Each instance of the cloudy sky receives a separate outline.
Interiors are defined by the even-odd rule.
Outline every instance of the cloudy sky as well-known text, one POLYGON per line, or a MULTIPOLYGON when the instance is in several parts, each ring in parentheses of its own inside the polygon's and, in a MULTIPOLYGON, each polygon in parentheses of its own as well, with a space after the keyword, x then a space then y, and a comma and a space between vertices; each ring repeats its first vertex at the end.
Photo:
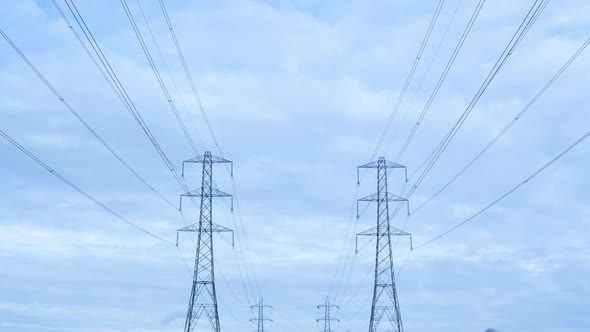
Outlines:
MULTIPOLYGON (((375 207, 361 205, 361 218, 355 221, 356 166, 368 163, 399 96, 438 1, 381 0, 361 1, 165 1, 169 14, 204 106, 225 157, 233 160, 240 212, 233 215, 222 201, 215 201, 214 222, 236 230, 236 247, 228 235, 215 236, 217 284, 222 331, 233 332, 255 330, 249 306, 261 296, 273 307, 267 329, 272 332, 319 331, 317 306, 329 295, 339 307, 334 332, 366 331, 369 322, 374 243, 359 238, 360 253, 354 255, 354 234, 375 226, 375 207)), ((179 331, 183 328, 190 287, 194 246, 189 235, 181 235, 179 250, 121 222, 61 182, 6 141, 0 139, 0 331, 79 331, 84 332, 179 331)), ((587 172, 590 143, 585 142, 502 202, 444 238, 409 253, 409 242, 402 239, 394 249, 402 316, 406 331, 482 331, 491 327, 504 331, 580 332, 590 330, 590 285, 590 210, 587 172)), ((0 40, 0 129, 61 174, 124 217, 168 241, 175 242, 175 230, 196 221, 194 210, 178 211, 148 189, 107 151, 32 71, 4 39, 0 40)), ((414 245, 424 243, 475 213, 530 175, 589 130, 588 94, 590 55, 587 49, 492 148, 444 192, 408 218, 401 212, 392 224, 413 234, 414 245)), ((138 125, 117 98, 49 0, 0 1, 0 27, 62 96, 135 171, 174 205, 182 191, 138 125)), ((590 36, 590 4, 583 0, 559 0, 550 3, 486 91, 443 155, 410 199, 412 209, 427 200, 508 124, 590 36)), ((401 161, 413 175, 468 105, 534 1, 487 0, 432 105, 401 161)), ((119 1, 75 0, 75 4, 154 136, 177 168, 194 154, 163 94, 119 1)), ((477 4, 475 0, 446 0, 413 79, 379 154, 394 160, 432 92, 477 4)), ((175 90, 135 0, 127 2, 198 151, 218 153, 200 113, 157 0, 138 0, 179 91, 175 90)), ((222 191, 233 192, 229 174, 223 166, 215 168, 215 182, 222 191)), ((359 188, 359 197, 375 192, 375 173, 367 173, 359 188)), ((401 194, 404 180, 402 172, 390 175, 390 191, 401 194)), ((198 187, 199 168, 188 168, 186 178, 190 187, 198 187)), ((75 22, 64 1, 57 4, 75 22)))

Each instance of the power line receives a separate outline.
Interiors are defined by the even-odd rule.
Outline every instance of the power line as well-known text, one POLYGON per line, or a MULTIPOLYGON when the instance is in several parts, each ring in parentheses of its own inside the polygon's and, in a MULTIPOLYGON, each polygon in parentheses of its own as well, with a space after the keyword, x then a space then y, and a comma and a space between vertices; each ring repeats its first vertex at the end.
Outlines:
MULTIPOLYGON (((136 109, 117 77, 116 74, 110 65, 88 27, 73 3, 72 2, 73 7, 68 5, 72 14, 76 19, 80 27, 84 32, 87 39, 92 46, 103 64, 108 64, 105 67, 107 71, 112 72, 112 77, 114 76, 117 80, 116 82, 120 85, 128 100, 120 98, 124 105, 127 105, 130 112, 137 120, 139 118, 138 122, 144 131, 148 136, 164 161, 169 165, 169 169, 180 186, 188 193, 189 190, 182 177, 178 175, 178 174, 167 157, 161 149, 149 131, 146 124, 144 123, 136 109), (80 19, 77 19, 79 15, 80 19)), ((79 41, 83 46, 89 56, 93 59, 93 57, 70 24, 62 13, 62 17, 64 18, 79 41)), ((193 197, 189 197, 193 203, 193 209, 196 205, 197 204, 193 197)), ((106 76, 98 65, 97 67, 106 79, 106 76)), ((120 90, 115 90, 116 94, 120 90)), ((97 65, 96 61, 92 61, 97 65)))
POLYGON ((445 29, 443 34, 429 63, 410 101, 405 109, 404 113, 398 125, 391 136, 391 137, 384 153, 386 156, 392 145, 408 114, 410 109, 411 109, 418 94, 421 90, 424 82, 429 73, 432 66, 438 54, 455 19, 457 13, 460 7, 464 0, 459 0, 454 10, 450 20, 445 29))
MULTIPOLYGON (((344 306, 352 302, 354 298, 358 293, 371 271, 374 271, 374 266, 369 266, 370 268, 363 277, 361 282, 354 292, 350 295, 347 296, 347 301, 343 301, 346 299, 347 291, 351 281, 352 277, 352 272, 354 268, 354 264, 357 262, 358 253, 355 253, 349 272, 347 279, 344 285, 344 288, 341 294, 342 298, 339 302, 342 302, 343 307, 344 306)), ((361 251, 371 244, 374 238, 372 238, 360 248, 357 249, 359 253, 361 251)))
POLYGON ((194 97, 197 102, 202 115, 210 134, 217 149, 219 153, 222 158, 224 157, 219 144, 213 130, 200 98, 195 86, 194 82, 178 40, 170 18, 163 0, 159 0, 160 6, 163 13, 169 30, 175 45, 178 54, 180 58, 185 72, 190 84, 194 97))
MULTIPOLYGON (((355 187, 355 190, 350 210, 349 211, 349 215, 345 234, 345 238, 343 242, 344 243, 341 249, 335 273, 333 276, 329 290, 327 295, 331 296, 331 293, 336 281, 342 260, 345 252, 350 229, 350 227, 353 223, 352 221, 354 217, 355 211, 356 201, 360 187, 361 186, 357 183, 355 187)), ((359 222, 357 217, 355 224, 359 222)))
MULTIPOLYGON (((504 50, 466 109, 450 131, 438 144, 434 151, 430 154, 418 169, 421 169, 425 164, 426 167, 409 191, 404 197, 408 199, 420 185, 426 176, 432 169, 450 142, 454 137, 485 91, 510 56, 519 44, 548 4, 549 0, 536 0, 531 7, 504 50)), ((406 218, 402 226, 402 231, 406 228, 409 218, 406 218)), ((393 212, 394 217, 398 213, 401 207, 398 206, 393 212)), ((398 156, 399 159, 405 150, 402 150, 398 156)))
POLYGON ((144 39, 131 11, 129 8, 126 0, 120 0, 126 15, 132 27, 136 37, 139 42, 141 47, 156 78, 161 89, 164 94, 173 113, 177 121, 183 132, 185 137, 195 154, 200 155, 191 137, 188 132, 187 128, 176 107, 167 88, 165 83, 162 78, 144 39))
POLYGON ((222 272, 217 260, 215 260, 216 268, 217 272, 219 272, 219 275, 232 295, 241 306, 245 305, 236 294, 233 290, 233 288, 232 288, 222 272))
POLYGON ((343 267, 338 286, 336 290, 334 295, 334 299, 338 298, 338 297, 340 293, 341 287, 343 284, 343 280, 346 279, 346 281, 344 284, 343 292, 342 296, 344 296, 344 292, 345 292, 347 288, 355 266, 358 255, 355 253, 353 257, 352 261, 349 265, 349 259, 347 259, 343 267), (350 265, 350 268, 348 268, 348 275, 347 272, 347 266, 350 265), (348 276, 348 278, 345 277, 348 276))
MULTIPOLYGON (((241 262, 235 247, 236 246, 232 245, 232 252, 234 256, 239 275, 240 282, 244 292, 244 296, 245 296, 247 302, 249 302, 251 298, 254 303, 255 301, 254 288, 250 280, 251 279, 244 278, 244 275, 242 271, 242 267, 241 262), (250 292, 247 290, 250 289, 250 292), (248 282, 248 286, 246 285, 248 282)), ((231 214, 233 218, 233 213, 231 213, 231 214)), ((227 219, 227 215, 226 213, 226 217, 227 219)), ((235 224, 234 222, 234 226, 236 226, 235 224)), ((225 209, 224 212, 225 214, 225 209)))
POLYGON ((67 101, 34 65, 0 27, 0 33, 4 38, 21 58, 38 77, 53 93, 70 112, 110 153, 142 183, 149 189, 170 206, 175 207, 175 205, 167 199, 157 190, 150 184, 116 152, 90 125, 67 101))
MULTIPOLYGON (((475 95, 465 110, 452 128, 443 138, 438 144, 436 149, 426 158, 431 160, 426 165, 426 167, 405 196, 406 199, 412 195, 420 185, 426 176, 432 169, 440 157, 456 134, 479 100, 487 88, 513 52, 520 43, 549 2, 549 0, 537 0, 532 6, 512 37, 508 44, 500 56, 475 95)), ((400 207, 393 211, 394 216, 399 211, 400 207)), ((405 229, 408 218, 401 229, 405 229)))
POLYGON ((166 167, 171 173, 179 184, 182 186, 182 180, 180 176, 176 171, 173 164, 167 156, 155 137, 149 128, 119 79, 116 73, 89 29, 81 17, 76 16, 76 12, 66 0, 66 3, 79 26, 98 58, 103 67, 101 67, 97 61, 70 22, 55 0, 52 0, 53 4, 76 38, 103 77, 107 82, 115 94, 148 138, 150 142, 164 163, 166 167))
POLYGON ((454 50, 432 92, 429 98, 410 133, 403 145, 395 160, 396 164, 400 160, 415 135, 417 131, 439 91, 458 55, 477 18, 486 0, 480 0, 470 18, 454 50))
MULTIPOLYGON (((181 187, 187 192, 190 191, 182 179, 149 130, 129 97, 123 87, 115 73, 95 39, 80 13, 72 1, 72 7, 69 6, 70 10, 76 19, 80 27, 84 32, 95 51, 107 69, 110 76, 116 78, 116 86, 123 90, 124 95, 127 99, 121 98, 128 109, 148 136, 157 150, 161 157, 166 163, 169 169, 181 187)), ((160 85, 166 95, 169 96, 168 92, 159 73, 147 46, 141 35, 136 23, 126 2, 122 2, 123 6, 128 17, 144 51, 160 85)), ((177 112, 175 112, 185 135, 188 135, 186 128, 177 112)), ((168 99, 171 107, 176 110, 172 101, 168 99)), ((190 196, 194 208, 197 203, 190 196)), ((238 244, 241 251, 240 241, 238 236, 238 244)), ((62 15, 70 27, 71 26, 65 17, 62 15)), ((79 40, 83 46, 87 49, 83 43, 79 40)), ((87 52, 90 57, 93 58, 91 54, 87 52)), ((237 203, 237 196, 234 194, 236 201, 237 203)), ((76 36, 75 30, 72 30, 76 36)), ((233 186, 233 177, 232 179, 232 188, 233 186)), ((190 145, 194 148, 194 144, 190 145)), ((189 136, 189 143, 191 141, 189 136)))
MULTIPOLYGON (((150 232, 125 218, 78 187, 50 167, 9 137, 5 133, 1 132, 2 136, 24 153, 62 181, 77 191, 88 199, 119 219, 147 235, 155 238, 167 244, 176 245, 150 232)), ((112 153, 137 177, 153 191, 157 193, 163 199, 176 209, 175 205, 167 200, 152 187, 122 160, 67 102, 57 91, 32 64, 0 28, 0 32, 4 37, 31 68, 41 79, 68 108, 103 145, 112 153)), ((99 65, 70 23, 60 7, 53 1, 54 4, 67 24, 101 73, 119 98, 124 104, 128 106, 130 111, 134 110, 134 105, 126 100, 123 96, 129 98, 125 90, 121 91, 119 86, 113 84, 99 65)), ((181 180, 175 172, 174 168, 153 138, 154 145, 159 151, 164 160, 170 165, 170 169, 177 179, 181 180)), ((141 125, 145 125, 139 114, 135 117, 141 125)), ((117 83, 120 84, 117 78, 109 72, 109 76, 117 83)), ((189 268, 180 251, 178 251, 186 267, 189 268)), ((151 135, 148 128, 142 126, 147 135, 151 135)), ((91 40, 82 28, 88 40, 91 40)), ((99 57, 105 55, 100 51, 99 57)), ((101 63, 106 64, 101 57, 101 63)), ((108 68, 112 70, 107 61, 108 68)), ((179 181, 182 187, 183 182, 179 181)), ((96 43, 94 37, 91 38, 96 43)), ((96 50, 91 41, 91 45, 96 50)))
POLYGON ((558 71, 554 75, 545 85, 513 119, 470 161, 446 183, 422 204, 415 208, 412 212, 413 213, 421 209, 429 203, 445 190, 461 176, 482 156, 520 119, 524 116, 524 115, 533 105, 546 91, 561 75, 582 52, 590 43, 590 38, 588 38, 581 46, 558 71))
MULTIPOLYGON (((402 121, 406 116, 417 95, 418 91, 420 90, 429 71, 438 53, 455 18, 462 1, 460 0, 457 5, 448 24, 429 64, 423 76, 422 77, 417 90, 414 94, 411 101, 404 114, 402 121)), ((354 195, 348 224, 347 225, 344 242, 347 243, 351 223, 355 204, 356 204, 356 198, 358 197, 359 183, 357 184, 354 195)), ((330 287, 329 294, 331 294, 341 265, 344 251, 347 248, 346 243, 342 248, 335 273, 330 287)), ((340 280, 336 289, 336 294, 338 294, 346 268, 351 255, 347 255, 343 270, 342 269, 340 280)), ((428 34, 430 33, 432 25, 440 10, 439 6, 443 6, 439 1, 439 5, 436 10, 424 40, 429 38, 428 34)), ((350 265, 349 276, 344 286, 345 292, 351 277, 354 266, 354 259, 353 263, 350 265)), ((393 135, 395 137, 402 123, 400 123, 393 135)), ((386 150, 388 151, 394 138, 392 138, 386 150)), ((378 146, 373 155, 377 152, 379 145, 381 145, 381 139, 379 140, 378 146)), ((353 228, 356 229, 358 222, 358 216, 353 228)), ((422 58, 422 46, 418 57, 422 58)), ((364 178, 366 172, 363 172, 361 178, 364 178)), ((366 210, 366 206, 364 210, 361 214, 366 210)))
MULTIPOLYGON (((126 91, 109 62, 80 13, 74 3, 70 4, 66 2, 71 13, 74 17, 80 28, 83 32, 87 40, 90 44, 103 65, 109 76, 114 82, 111 82, 81 39, 55 1, 53 1, 54 4, 86 52, 113 90, 129 111, 146 134, 178 183, 185 192, 188 192, 189 190, 184 180, 178 173, 153 136, 126 91)), ((196 210, 197 203, 194 198, 189 196, 193 204, 192 207, 196 210)), ((180 213, 184 220, 184 214, 180 213)))
MULTIPOLYGON (((247 302, 251 301, 255 302, 254 288, 250 280, 250 279, 244 277, 245 273, 242 270, 242 266, 241 262, 240 257, 237 252, 235 246, 232 246, 232 252, 234 256, 240 279, 240 282, 247 302)), ((234 226, 237 230, 237 224, 234 221, 234 226)), ((222 210, 226 213, 226 219, 227 215, 226 210, 222 210)), ((234 215, 230 213, 233 219, 234 215)), ((245 265, 244 268, 245 270, 245 265)))
POLYGON ((400 106, 403 99, 420 61, 425 48, 428 42, 439 15, 444 3, 444 0, 439 0, 435 11, 432 17, 426 33, 416 56, 414 60, 413 64, 407 77, 401 92, 395 105, 393 111, 392 111, 385 127, 376 147, 372 155, 371 159, 375 158, 385 138, 398 111, 400 106))
MULTIPOLYGON (((184 179, 180 176, 152 133, 134 104, 103 52, 81 14, 78 10, 74 3, 70 0, 71 4, 64 0, 74 18, 105 69, 104 70, 99 65, 71 24, 57 3, 53 1, 54 5, 60 13, 62 17, 85 50, 87 54, 93 61, 103 76, 107 81, 113 90, 144 132, 177 182, 185 192, 189 191, 184 179)), ((193 197, 189 197, 193 203, 194 210, 197 203, 193 197)))
MULTIPOLYGON (((224 154, 214 132, 198 93, 183 52, 178 39, 170 17, 163 0, 159 0, 160 6, 169 30, 185 73, 190 84, 193 94, 215 146, 221 158, 224 158, 224 154)), ((245 263, 244 269, 248 283, 252 284, 248 270, 248 265, 255 286, 260 296, 261 294, 260 289, 249 253, 249 248, 244 225, 241 215, 240 202, 234 179, 232 174, 231 178, 232 192, 236 205, 237 219, 240 225, 239 228, 235 217, 232 213, 232 219, 239 235, 241 230, 241 236, 238 236, 238 249, 245 263), (241 237, 244 239, 245 251, 242 247, 241 237)))
POLYGON ((402 272, 403 272, 406 265, 412 252, 413 252, 413 248, 411 248, 407 253, 405 258, 403 261, 401 266, 398 270, 396 276, 396 277, 398 281, 400 277, 402 272))
POLYGON ((234 213, 232 213, 232 221, 238 230, 238 234, 241 229, 242 237, 238 236, 238 248, 241 253, 243 259, 246 265, 245 270, 247 278, 249 279, 247 272, 247 267, 249 264, 250 271, 254 284, 259 295, 262 295, 256 275, 251 257, 249 253, 250 251, 245 231, 245 227, 242 218, 241 214, 241 210, 234 179, 232 176, 231 182, 232 188, 232 192, 234 196, 235 204, 235 210, 238 216, 237 219, 241 227, 237 227, 236 219, 234 213), (245 254, 243 249, 242 246, 240 238, 244 238, 245 254))
POLYGON ((433 167, 470 114, 481 97, 508 59, 525 36, 549 2, 549 0, 537 0, 533 5, 525 17, 510 41, 473 98, 463 113, 453 127, 441 142, 434 156, 428 164, 410 191, 413 193, 433 167))
POLYGON ((202 146, 206 146, 205 145, 200 135, 196 125, 181 94, 175 81, 170 69, 152 30, 149 22, 146 16, 142 6, 140 0, 136 0, 136 3, 145 24, 147 28, 154 45, 168 75, 178 98, 180 101, 183 109, 189 120, 194 132, 202 146))
POLYGON ((369 269, 365 272, 359 285, 355 290, 348 298, 348 300, 343 302, 341 306, 345 306, 351 303, 354 299, 358 293, 363 287, 362 287, 367 279, 371 274, 371 272, 374 272, 374 267, 371 265, 369 265, 369 269))
MULTIPOLYGON (((374 239, 372 236, 361 248, 355 247, 354 254, 348 255, 345 261, 344 265, 336 291, 334 296, 335 300, 340 294, 340 290, 342 286, 342 291, 341 295, 345 296, 351 281, 354 268, 358 257, 358 253, 371 244, 374 239), (354 255, 351 264, 348 263, 350 255, 354 255), (349 266, 348 271, 347 275, 347 267, 349 266)), ((357 219, 354 225, 353 233, 356 233, 356 228, 360 219, 366 212, 371 203, 367 202, 365 206, 360 212, 357 212, 357 219)), ((388 173, 388 177, 390 176, 388 173)))
MULTIPOLYGON (((416 70, 420 60, 430 38, 432 31, 435 26, 444 3, 444 0, 440 0, 431 19, 425 35, 403 87, 402 91, 390 116, 383 132, 373 153, 373 158, 375 157, 389 130, 394 118, 398 111, 402 101, 416 70)), ((344 253, 347 248, 348 238, 350 234, 350 227, 353 222, 354 208, 358 195, 359 185, 358 180, 353 197, 352 204, 349 216, 345 235, 344 244, 341 249, 338 260, 335 273, 332 280, 328 293, 331 296, 332 291, 340 270, 344 256, 344 253)), ((347 254, 345 260, 344 266, 340 274, 341 274, 334 298, 336 299, 342 283, 342 279, 346 271, 350 254, 347 254)), ((353 228, 355 230, 358 223, 358 217, 353 228)), ((364 178, 366 171, 364 169, 362 177, 364 178)), ((351 264, 351 272, 353 266, 351 264)), ((438 47, 439 49, 441 44, 440 43, 438 47)))
POLYGON ((414 250, 424 247, 456 230, 477 217, 512 194, 544 171, 549 167, 556 162, 581 143, 590 136, 590 131, 588 131, 576 141, 536 171, 530 175, 521 182, 480 210, 468 218, 452 227, 448 230, 433 238, 419 245, 414 247, 414 250))
POLYGON ((31 152, 17 142, 8 135, 4 131, 0 130, 0 134, 3 138, 46 170, 70 187, 101 208, 121 221, 129 225, 137 230, 166 244, 174 246, 175 244, 166 240, 161 237, 150 232, 148 230, 129 220, 118 213, 80 188, 47 164, 37 157, 31 152))
POLYGON ((188 273, 190 279, 191 276, 192 278, 192 273, 190 268, 179 246, 176 246, 177 251, 188 273))
MULTIPOLYGON (((52 0, 54 5, 74 35, 103 77, 144 132, 177 182, 186 193, 189 190, 184 180, 175 169, 172 163, 168 158, 147 126, 134 104, 102 50, 78 9, 73 2, 71 4, 64 0, 74 18, 105 69, 100 66, 90 51, 71 24, 55 0, 52 0)), ((193 208, 196 212, 196 202, 193 197, 189 197, 193 204, 193 208)), ((184 220, 184 214, 180 213, 184 220)))
POLYGON ((373 294, 369 292, 368 293, 368 294, 364 301, 362 303, 358 308, 359 308, 353 315, 349 316, 346 317, 347 320, 350 321, 360 314, 365 308, 369 301, 372 297, 373 294))

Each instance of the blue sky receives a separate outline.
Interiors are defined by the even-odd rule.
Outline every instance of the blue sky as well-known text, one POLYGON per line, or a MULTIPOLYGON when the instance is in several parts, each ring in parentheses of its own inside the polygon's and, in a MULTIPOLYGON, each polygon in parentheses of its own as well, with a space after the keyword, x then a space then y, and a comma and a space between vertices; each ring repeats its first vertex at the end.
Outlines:
MULTIPOLYGON (((217 282, 222 329, 229 332, 255 330, 249 305, 261 294, 272 307, 269 331, 319 330, 317 305, 329 294, 340 307, 335 332, 366 331, 370 312, 369 299, 372 287, 373 242, 354 255, 354 234, 374 226, 375 212, 371 206, 356 223, 350 213, 356 185, 356 166, 367 163, 399 95, 436 5, 435 1, 168 1, 168 9, 197 87, 226 158, 233 160, 241 214, 233 217, 223 203, 215 203, 215 222, 237 230, 238 247, 231 249, 229 236, 216 236, 217 282)), ((57 180, 5 141, 0 141, 1 164, 0 231, 0 331, 22 332, 31 331, 177 331, 183 328, 191 277, 178 251, 120 222, 57 180)), ((397 278, 402 315, 406 331, 424 332, 433 330, 482 331, 492 326, 503 331, 579 332, 589 330, 590 214, 587 177, 588 143, 582 144, 529 184, 464 227, 408 255, 409 245, 401 240, 394 253, 397 267, 409 256, 397 278)), ((176 230, 196 220, 190 208, 182 215, 145 188, 95 140, 2 39, 0 50, 0 128, 73 182, 132 221, 173 242, 176 230)), ((588 130, 587 90, 590 55, 584 52, 515 126, 478 162, 442 194, 406 221, 417 245, 465 219, 528 176, 588 130)), ((0 1, 0 27, 95 130, 167 199, 176 202, 182 192, 137 125, 116 98, 49 1, 0 1)), ((590 5, 582 0, 552 1, 485 93, 441 159, 411 199, 412 207, 424 202, 502 129, 588 38, 590 5)), ((424 122, 401 161, 413 173, 462 113, 530 7, 533 1, 488 0, 424 122)), ((176 166, 193 155, 151 71, 119 2, 89 0, 75 2, 151 130, 176 166)), ((414 78, 380 154, 394 160, 444 67, 475 5, 475 0, 447 0, 414 78), (417 86, 432 58, 432 66, 420 91, 417 86), (448 25, 448 32, 437 55, 433 55, 448 25)), ((196 126, 189 125, 200 151, 215 150, 196 105, 156 0, 140 0, 180 92, 171 96, 179 106, 182 98, 196 126)), ((189 236, 183 236, 179 249, 190 266, 195 251, 189 236)), ((231 192, 229 174, 222 168, 215 169, 216 183, 221 190, 231 192)), ((359 187, 361 197, 374 192, 374 179, 368 176, 359 187)), ((155 54, 134 0, 128 3, 155 54)), ((403 177, 391 176, 392 192, 401 192, 403 177)), ((190 187, 198 186, 198 169, 187 176, 190 187)), ((406 223, 405 215, 393 220, 396 227, 406 223)), ((187 125, 190 119, 180 107, 187 125)))

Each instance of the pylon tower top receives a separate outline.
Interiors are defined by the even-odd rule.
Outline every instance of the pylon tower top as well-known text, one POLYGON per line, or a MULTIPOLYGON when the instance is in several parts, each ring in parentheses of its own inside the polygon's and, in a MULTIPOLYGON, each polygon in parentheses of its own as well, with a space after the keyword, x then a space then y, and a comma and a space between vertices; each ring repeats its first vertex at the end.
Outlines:
POLYGON ((185 164, 188 163, 211 163, 209 164, 218 163, 230 163, 231 167, 231 176, 233 176, 233 162, 229 160, 219 157, 212 155, 210 151, 206 151, 204 154, 187 160, 183 161, 182 166, 182 176, 184 176, 185 164))
POLYGON ((359 170, 362 168, 366 169, 375 168, 387 169, 390 168, 397 168, 404 169, 405 175, 405 179, 406 183, 408 181, 407 172, 407 167, 394 162, 389 161, 384 158, 386 157, 379 157, 378 160, 362 165, 357 167, 357 184, 360 184, 360 179, 359 170))

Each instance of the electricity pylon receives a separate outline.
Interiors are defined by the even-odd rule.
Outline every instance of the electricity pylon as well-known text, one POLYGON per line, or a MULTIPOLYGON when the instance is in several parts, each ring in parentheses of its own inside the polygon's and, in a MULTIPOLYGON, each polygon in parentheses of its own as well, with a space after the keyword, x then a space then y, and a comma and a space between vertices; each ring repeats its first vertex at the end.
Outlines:
POLYGON ((317 306, 318 309, 324 308, 324 316, 315 320, 318 322, 324 322, 324 328, 322 332, 333 332, 331 329, 331 322, 334 321, 340 321, 337 319, 332 317, 331 313, 331 309, 334 308, 340 308, 336 305, 332 304, 330 304, 329 299, 327 296, 324 303, 317 306))
POLYGON ((203 155, 184 161, 182 165, 182 174, 184 178, 184 169, 185 163, 202 163, 202 175, 201 188, 182 194, 180 200, 180 206, 182 210, 182 197, 189 197, 194 203, 195 197, 200 197, 199 222, 177 230, 177 245, 178 243, 178 232, 193 232, 197 233, 196 255, 195 260, 193 280, 184 330, 186 332, 192 332, 203 313, 207 316, 211 325, 213 332, 220 332, 220 328, 216 293, 214 273, 213 232, 233 232, 232 230, 212 222, 212 197, 230 197, 232 196, 213 188, 212 172, 214 163, 232 163, 228 160, 214 156, 208 151, 203 155))
MULTIPOLYGON (((388 192, 388 169, 404 169, 407 182, 407 167, 388 161, 382 156, 378 160, 358 167, 356 175, 358 180, 358 169, 362 168, 377 169, 377 193, 357 200, 377 202, 377 226, 366 231, 357 234, 357 236, 376 236, 375 273, 369 332, 376 332, 382 318, 386 316, 392 325, 394 332, 403 332, 403 327, 396 287, 392 251, 391 236, 410 236, 411 240, 411 235, 390 225, 389 201, 399 204, 408 204, 408 200, 388 192)), ((358 215, 358 204, 357 206, 357 217, 358 215)))
POLYGON ((255 305, 249 306, 253 309, 257 309, 258 310, 258 314, 257 318, 253 318, 249 320, 252 322, 256 321, 257 323, 257 332, 264 332, 264 321, 271 321, 272 323, 272 320, 268 318, 265 318, 264 313, 264 308, 272 308, 272 307, 263 303, 263 299, 261 296, 259 299, 259 303, 255 305))

